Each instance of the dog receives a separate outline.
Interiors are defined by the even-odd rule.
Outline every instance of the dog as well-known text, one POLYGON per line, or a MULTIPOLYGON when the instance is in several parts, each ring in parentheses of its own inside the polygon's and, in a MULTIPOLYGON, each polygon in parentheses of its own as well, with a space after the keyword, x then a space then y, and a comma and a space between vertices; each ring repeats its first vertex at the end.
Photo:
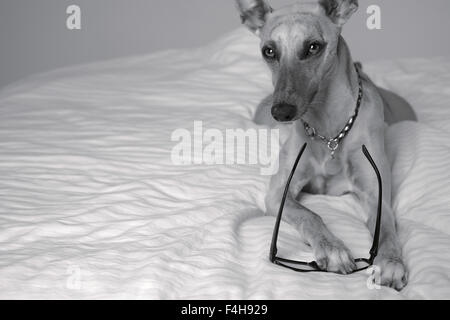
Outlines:
POLYGON ((404 120, 417 121, 416 115, 407 102, 395 94, 376 87, 362 71, 361 66, 353 62, 349 49, 341 34, 342 27, 358 8, 358 0, 314 0, 300 2, 277 10, 272 9, 267 0, 235 0, 244 25, 260 38, 262 56, 271 71, 274 92, 261 102, 255 117, 256 121, 272 125, 276 123, 291 123, 291 132, 280 152, 280 171, 272 177, 266 201, 266 209, 271 214, 277 213, 288 176, 301 146, 309 142, 302 161, 294 176, 284 210, 284 221, 295 227, 312 249, 319 267, 326 271, 348 274, 356 269, 352 254, 345 244, 328 229, 319 215, 302 205, 298 201, 303 193, 335 195, 353 194, 360 203, 366 215, 368 229, 373 232, 376 220, 378 187, 371 168, 361 151, 361 146, 366 145, 377 165, 383 178, 382 215, 379 251, 374 263, 380 268, 380 281, 382 285, 401 290, 407 283, 408 276, 397 234, 394 215, 391 204, 391 168, 385 153, 384 138, 385 126, 404 120))

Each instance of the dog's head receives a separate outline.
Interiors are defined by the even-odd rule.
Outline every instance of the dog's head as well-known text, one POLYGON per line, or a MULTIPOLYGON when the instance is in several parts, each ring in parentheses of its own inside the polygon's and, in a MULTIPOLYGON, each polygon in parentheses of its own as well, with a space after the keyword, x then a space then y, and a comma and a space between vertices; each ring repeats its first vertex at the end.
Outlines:
POLYGON ((338 58, 338 45, 342 27, 351 16, 358 8, 358 0, 320 0, 303 2, 277 10, 273 10, 267 0, 236 0, 242 21, 249 29, 260 37, 262 55, 271 70, 274 87, 272 114, 275 120, 282 122, 288 122, 300 119, 310 108, 317 104, 321 91, 326 87, 327 77, 336 65, 338 58))

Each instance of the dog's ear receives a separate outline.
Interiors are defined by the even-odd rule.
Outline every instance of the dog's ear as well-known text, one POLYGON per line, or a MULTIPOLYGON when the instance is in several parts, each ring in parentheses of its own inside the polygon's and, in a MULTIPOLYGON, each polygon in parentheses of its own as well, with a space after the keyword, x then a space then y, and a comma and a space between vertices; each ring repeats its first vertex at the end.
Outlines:
POLYGON ((236 0, 236 4, 240 14, 243 23, 254 33, 258 33, 260 29, 265 25, 266 19, 267 14, 273 11, 273 10, 266 0, 236 0))
POLYGON ((358 0, 320 0, 319 3, 324 9, 328 17, 336 24, 341 27, 346 23, 353 13, 357 11, 358 7, 358 0))

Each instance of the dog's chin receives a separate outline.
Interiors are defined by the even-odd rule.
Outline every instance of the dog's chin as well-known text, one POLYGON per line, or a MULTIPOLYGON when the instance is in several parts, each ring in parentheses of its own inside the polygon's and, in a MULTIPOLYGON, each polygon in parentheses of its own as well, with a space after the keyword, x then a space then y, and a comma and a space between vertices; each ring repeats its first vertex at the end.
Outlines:
POLYGON ((293 119, 288 121, 280 121, 275 119, 278 123, 285 124, 292 124, 300 120, 304 120, 302 118, 306 113, 306 111, 300 114, 296 115, 297 116, 293 119))

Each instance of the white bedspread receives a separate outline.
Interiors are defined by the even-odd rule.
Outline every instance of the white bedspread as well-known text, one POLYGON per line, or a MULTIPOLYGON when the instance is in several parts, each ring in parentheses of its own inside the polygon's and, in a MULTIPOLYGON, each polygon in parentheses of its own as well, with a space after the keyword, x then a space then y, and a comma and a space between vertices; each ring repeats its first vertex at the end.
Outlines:
MULTIPOLYGON (((393 163, 394 203, 405 260, 410 273, 408 286, 400 293, 388 288, 370 290, 367 286, 368 275, 364 272, 347 276, 332 274, 299 274, 271 264, 268 260, 268 252, 275 218, 264 214, 264 199, 270 177, 261 175, 258 166, 245 165, 177 166, 171 162, 172 132, 180 127, 193 131, 194 121, 203 121, 204 128, 256 128, 251 119, 257 104, 271 89, 270 77, 259 56, 257 39, 242 28, 205 47, 193 50, 178 50, 69 68, 30 78, 0 91, 0 298, 91 298, 222 299, 409 298, 450 298, 450 58, 418 59, 372 63, 364 66, 375 82, 406 97, 418 113, 420 123, 402 123, 387 129, 387 147, 393 163)), ((316 196, 306 199, 307 203, 321 214, 332 230, 342 238, 358 257, 368 252, 371 239, 358 212, 358 204, 348 197, 338 198, 316 196)), ((309 251, 291 227, 284 225, 283 242, 292 250, 309 251)))

